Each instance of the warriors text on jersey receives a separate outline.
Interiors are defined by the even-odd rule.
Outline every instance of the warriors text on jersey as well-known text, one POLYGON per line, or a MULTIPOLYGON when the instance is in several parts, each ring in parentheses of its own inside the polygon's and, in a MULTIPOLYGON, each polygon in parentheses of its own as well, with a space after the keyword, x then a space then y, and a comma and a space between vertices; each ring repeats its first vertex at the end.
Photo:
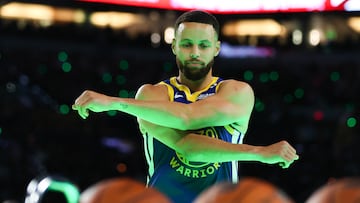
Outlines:
MULTIPOLYGON (((148 134, 144 134, 144 142, 145 154, 149 168, 148 175, 148 187, 154 187, 161 192, 171 198, 174 203, 188 203, 193 201, 202 191, 218 182, 229 181, 236 183, 238 179, 238 165, 236 161, 228 162, 216 162, 212 163, 202 162, 194 162, 186 160, 182 155, 158 141, 148 134)), ((174 102, 189 103, 203 99, 216 93, 222 79, 217 77, 213 77, 212 82, 203 90, 192 93, 186 86, 180 84, 175 76, 167 80, 160 83, 166 85, 168 89, 169 98, 174 102)), ((225 126, 208 127, 197 131, 198 134, 212 137, 233 143, 242 143, 243 135, 231 125, 225 126)))

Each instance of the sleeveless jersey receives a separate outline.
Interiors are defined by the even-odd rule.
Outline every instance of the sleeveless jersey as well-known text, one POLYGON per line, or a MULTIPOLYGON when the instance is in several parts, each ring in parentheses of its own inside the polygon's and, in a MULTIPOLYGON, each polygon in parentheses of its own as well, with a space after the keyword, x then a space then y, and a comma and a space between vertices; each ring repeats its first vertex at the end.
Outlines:
MULTIPOLYGON (((205 189, 213 185, 218 182, 228 181, 236 183, 238 179, 238 165, 237 161, 227 162, 216 162, 212 163, 204 162, 195 162, 189 161, 180 154, 158 141, 148 134, 143 134, 144 142, 145 156, 147 160, 148 168, 147 186, 155 188, 170 198, 175 203, 190 203, 205 189)), ((222 79, 217 77, 213 77, 212 82, 204 89, 197 92, 191 93, 187 86, 182 85, 177 81, 176 76, 159 83, 167 86, 170 100, 174 102, 189 103, 203 99, 216 93, 222 79)), ((197 131, 198 134, 213 137, 227 142, 241 144, 243 139, 243 134, 230 125, 226 126, 222 126, 208 127, 197 131)))

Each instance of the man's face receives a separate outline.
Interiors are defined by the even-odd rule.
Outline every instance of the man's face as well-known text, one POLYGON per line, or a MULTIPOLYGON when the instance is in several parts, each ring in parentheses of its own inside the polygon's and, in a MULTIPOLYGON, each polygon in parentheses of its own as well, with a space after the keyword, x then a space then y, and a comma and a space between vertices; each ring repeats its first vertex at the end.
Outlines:
POLYGON ((187 22, 179 25, 175 35, 175 38, 173 42, 172 47, 173 52, 176 56, 176 61, 180 71, 187 79, 195 81, 199 80, 205 77, 209 72, 214 62, 214 58, 218 53, 220 49, 220 43, 217 39, 217 35, 212 25, 200 23, 192 22, 187 22))

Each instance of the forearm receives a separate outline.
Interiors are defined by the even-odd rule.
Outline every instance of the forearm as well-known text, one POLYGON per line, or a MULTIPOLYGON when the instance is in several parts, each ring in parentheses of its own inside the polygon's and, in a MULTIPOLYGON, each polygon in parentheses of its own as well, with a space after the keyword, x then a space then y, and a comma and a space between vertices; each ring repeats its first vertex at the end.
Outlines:
POLYGON ((299 157, 296 153, 296 151, 288 142, 284 141, 280 141, 276 143, 266 146, 253 146, 245 144, 236 144, 228 143, 218 139, 199 135, 195 134, 188 134, 178 141, 177 147, 182 149, 186 154, 186 158, 190 161, 217 162, 223 162, 236 160, 241 161, 258 161, 263 163, 272 164, 279 164, 283 168, 288 168, 294 161, 299 159, 299 157))
POLYGON ((89 115, 89 111, 97 112, 101 112, 113 110, 116 110, 135 116, 139 118, 158 125, 169 127, 177 129, 182 129, 186 128, 184 124, 184 115, 190 115, 187 104, 175 102, 170 102, 164 93, 152 93, 151 89, 146 91, 147 96, 141 95, 136 97, 136 99, 130 98, 121 98, 109 96, 89 90, 84 91, 75 101, 72 107, 75 110, 77 110, 80 116, 85 120, 89 115))
POLYGON ((147 134, 153 137, 165 145, 174 150, 180 152, 181 150, 177 148, 176 143, 180 140, 186 135, 186 132, 184 131, 179 130, 162 126, 157 125, 152 123, 138 118, 139 127, 142 134, 147 134))
POLYGON ((141 128, 164 144, 185 156, 187 160, 191 161, 208 162, 222 162, 238 160, 239 161, 261 161, 261 157, 258 152, 261 147, 256 146, 252 146, 244 144, 234 144, 230 143, 217 139, 193 133, 188 133, 185 131, 181 131, 152 124, 143 120, 139 120, 141 128))
POLYGON ((108 105, 109 110, 117 110, 134 116, 141 119, 152 123, 158 125, 162 126, 176 129, 185 130, 186 128, 186 114, 184 114, 186 106, 186 104, 179 103, 175 102, 163 101, 152 101, 136 100, 132 99, 124 98, 111 97, 111 101, 108 105))
POLYGON ((197 134, 156 125, 139 119, 142 131, 148 133, 161 142, 184 156, 188 161, 209 162, 247 161, 256 161, 269 164, 274 164, 279 163, 284 168, 288 168, 293 162, 299 158, 294 148, 285 141, 281 141, 268 146, 255 146, 244 144, 233 144, 214 138, 197 134))
POLYGON ((227 142, 214 138, 191 133, 185 136, 176 143, 177 148, 180 148, 185 154, 184 156, 190 161, 215 162, 240 161, 262 161, 262 157, 260 153, 261 146, 253 146, 245 144, 234 144, 227 142))
POLYGON ((98 112, 113 110, 117 110, 139 118, 155 124, 181 130, 195 130, 210 126, 223 126, 233 123, 237 123, 246 126, 249 120, 253 106, 253 95, 250 87, 245 88, 237 83, 230 83, 222 88, 215 94, 200 100, 188 104, 170 101, 167 88, 163 85, 143 85, 139 90, 135 99, 131 98, 121 98, 108 96, 103 94, 88 90, 84 91, 76 100, 72 108, 77 111, 82 118, 86 119, 89 115, 89 111, 98 112))

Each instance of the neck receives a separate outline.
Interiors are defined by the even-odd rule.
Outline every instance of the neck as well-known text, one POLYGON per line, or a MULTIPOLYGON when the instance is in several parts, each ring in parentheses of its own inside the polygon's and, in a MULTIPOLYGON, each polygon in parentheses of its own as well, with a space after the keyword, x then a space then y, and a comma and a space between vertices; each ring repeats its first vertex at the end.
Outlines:
POLYGON ((209 73, 202 79, 195 81, 187 79, 184 75, 180 72, 178 77, 177 78, 178 81, 182 84, 186 86, 190 89, 191 92, 194 92, 199 91, 203 89, 210 83, 211 83, 213 77, 211 71, 209 71, 209 73))

